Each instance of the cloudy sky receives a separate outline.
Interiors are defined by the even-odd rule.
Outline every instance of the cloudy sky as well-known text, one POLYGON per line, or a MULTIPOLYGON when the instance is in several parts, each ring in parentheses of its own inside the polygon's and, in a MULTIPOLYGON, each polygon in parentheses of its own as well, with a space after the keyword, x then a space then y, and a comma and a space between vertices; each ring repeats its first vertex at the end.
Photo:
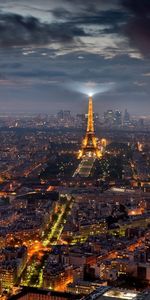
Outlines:
POLYGON ((97 92, 95 96, 95 109, 100 113, 107 109, 127 109, 133 114, 150 114, 150 0, 144 0, 46 0, 6 0, 0 2, 0 96, 1 112, 41 112, 54 113, 61 109, 69 109, 75 112, 84 111, 87 104, 87 94, 97 92))

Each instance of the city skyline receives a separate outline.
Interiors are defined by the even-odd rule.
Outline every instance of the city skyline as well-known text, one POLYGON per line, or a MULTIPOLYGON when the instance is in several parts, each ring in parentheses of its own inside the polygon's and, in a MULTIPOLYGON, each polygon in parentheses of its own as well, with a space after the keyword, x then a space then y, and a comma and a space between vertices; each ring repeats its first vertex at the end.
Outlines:
POLYGON ((84 1, 48 1, 44 0, 41 5, 38 0, 26 1, 10 1, 0 4, 0 29, 2 33, 0 37, 1 72, 0 77, 1 90, 0 94, 1 112, 45 112, 54 113, 62 109, 68 109, 77 112, 78 106, 84 111, 87 104, 87 94, 91 88, 98 93, 94 97, 94 104, 97 110, 103 113, 106 109, 116 109, 123 110, 127 108, 132 114, 143 115, 148 115, 150 107, 149 100, 150 89, 149 84, 149 50, 150 46, 149 39, 149 17, 150 5, 148 0, 136 1, 109 0, 105 3, 101 1, 84 1))

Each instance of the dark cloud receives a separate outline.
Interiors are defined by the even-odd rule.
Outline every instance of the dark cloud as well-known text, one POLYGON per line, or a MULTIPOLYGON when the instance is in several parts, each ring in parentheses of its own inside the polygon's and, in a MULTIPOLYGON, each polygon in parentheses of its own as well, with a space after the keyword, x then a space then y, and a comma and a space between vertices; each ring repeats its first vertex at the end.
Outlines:
POLYGON ((128 17, 128 15, 125 11, 113 10, 109 10, 103 11, 95 9, 94 10, 87 13, 83 12, 82 13, 74 14, 75 13, 70 14, 70 12, 62 8, 57 8, 59 9, 54 9, 52 12, 55 17, 58 18, 62 18, 73 23, 73 24, 84 25, 109 25, 114 26, 114 24, 118 24, 126 21, 128 17))
POLYGON ((64 3, 73 4, 74 6, 78 6, 77 5, 81 7, 81 6, 85 8, 85 9, 92 8, 96 7, 97 9, 99 8, 103 8, 116 7, 116 5, 118 6, 120 0, 106 0, 108 1, 100 0, 85 0, 87 1, 83 0, 64 0, 64 3))
POLYGON ((69 27, 67 23, 51 23, 49 24, 45 23, 41 23, 37 18, 31 17, 24 17, 20 15, 14 14, 0 14, 0 47, 26 46, 31 45, 46 45, 52 42, 73 42, 75 37, 85 36, 85 31, 75 25, 71 24, 69 27))
POLYGON ((10 75, 12 76, 12 75, 17 77, 24 78, 40 78, 38 77, 42 78, 49 79, 52 77, 55 78, 59 78, 61 77, 65 78, 66 74, 65 71, 61 70, 60 71, 52 70, 42 70, 37 68, 36 70, 24 71, 23 70, 21 71, 9 72, 10 75))
POLYGON ((125 7, 129 9, 135 14, 140 16, 141 17, 142 15, 146 16, 144 15, 149 15, 150 9, 150 1, 148 0, 135 0, 137 1, 133 0, 123 0, 123 2, 122 2, 125 7))
POLYGON ((148 0, 123 0, 122 3, 125 8, 130 12, 131 16, 129 21, 125 29, 125 31, 128 36, 130 40, 131 46, 133 46, 137 48, 141 51, 141 53, 149 57, 150 53, 150 1, 148 0))
MULTIPOLYGON (((52 11, 53 14, 55 18, 59 19, 63 19, 67 22, 69 26, 76 26, 77 24, 82 28, 83 26, 88 29, 89 26, 95 25, 99 26, 99 34, 108 34, 119 33, 120 31, 121 35, 123 33, 122 28, 122 24, 126 23, 128 19, 129 16, 127 12, 123 11, 115 10, 108 10, 102 11, 95 8, 86 12, 85 11, 77 14, 72 12, 72 14, 68 11, 63 8, 57 8, 52 11)), ((94 31, 92 34, 93 34, 94 37, 94 31)), ((97 30, 98 32, 98 27, 97 30)), ((90 32, 89 35, 90 37, 90 32)))
POLYGON ((59 18, 63 18, 64 19, 69 18, 69 20, 71 15, 70 12, 68 10, 62 7, 58 7, 60 8, 56 8, 51 11, 51 13, 55 16, 53 17, 59 18))

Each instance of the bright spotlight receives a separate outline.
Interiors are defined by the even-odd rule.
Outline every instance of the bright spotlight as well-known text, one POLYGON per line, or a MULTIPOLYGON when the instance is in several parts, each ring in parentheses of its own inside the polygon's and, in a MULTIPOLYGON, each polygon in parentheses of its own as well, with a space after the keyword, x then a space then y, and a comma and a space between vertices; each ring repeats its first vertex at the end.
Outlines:
MULTIPOLYGON (((72 81, 66 84, 66 88, 72 91, 80 92, 81 93, 90 97, 92 97, 97 94, 102 94, 113 89, 114 85, 114 83, 112 82, 104 83, 86 82, 72 82, 72 81)), ((63 85, 64 87, 64 84, 63 85)))
POLYGON ((89 95, 87 96, 92 97, 93 95, 93 93, 91 92, 87 94, 89 95))

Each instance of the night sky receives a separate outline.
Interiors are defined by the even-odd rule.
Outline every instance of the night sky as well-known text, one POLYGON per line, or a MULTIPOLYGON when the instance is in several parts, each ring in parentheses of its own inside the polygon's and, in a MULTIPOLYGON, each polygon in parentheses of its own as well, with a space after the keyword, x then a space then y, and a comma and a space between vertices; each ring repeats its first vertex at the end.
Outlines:
POLYGON ((6 0, 0 2, 0 100, 1 112, 45 112, 50 114, 62 109, 69 109, 75 112, 84 111, 87 104, 87 93, 99 92, 94 96, 95 104, 95 110, 101 114, 106 109, 118 109, 123 110, 127 108, 132 114, 149 115, 150 109, 150 0, 144 0, 22 0, 6 0))

